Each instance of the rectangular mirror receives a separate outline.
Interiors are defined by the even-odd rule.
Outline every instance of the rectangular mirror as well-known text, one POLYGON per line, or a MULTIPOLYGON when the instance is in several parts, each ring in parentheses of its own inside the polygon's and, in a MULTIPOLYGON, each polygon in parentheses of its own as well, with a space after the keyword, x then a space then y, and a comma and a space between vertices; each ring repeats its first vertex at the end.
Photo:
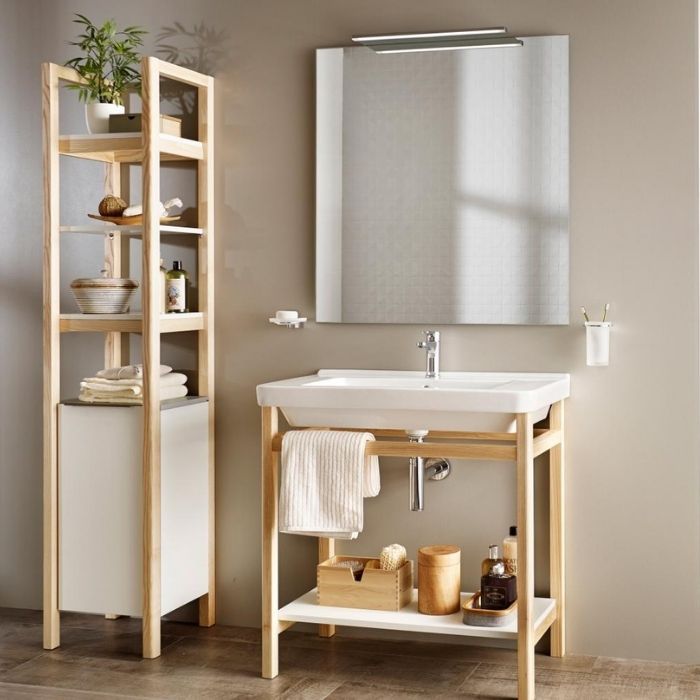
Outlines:
POLYGON ((568 36, 523 38, 523 47, 379 54, 366 47, 317 50, 316 315, 317 322, 455 324, 569 324, 569 157, 568 36))

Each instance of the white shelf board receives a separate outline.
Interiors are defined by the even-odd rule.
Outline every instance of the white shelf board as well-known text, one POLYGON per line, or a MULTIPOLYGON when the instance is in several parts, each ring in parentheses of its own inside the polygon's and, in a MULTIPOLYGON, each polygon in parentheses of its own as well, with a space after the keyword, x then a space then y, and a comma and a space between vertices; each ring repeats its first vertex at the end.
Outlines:
MULTIPOLYGON (((517 617, 510 623, 501 627, 487 627, 464 625, 462 611, 450 615, 438 616, 421 614, 417 610, 417 588, 413 592, 413 601, 399 611, 384 611, 319 605, 317 601, 317 589, 315 588, 279 610, 279 620, 287 621, 402 631, 503 639, 517 639, 517 617)), ((535 629, 555 608, 555 600, 548 598, 534 598, 535 629)), ((461 603, 463 603, 473 594, 462 593, 461 603)))
MULTIPOLYGON (((127 235, 141 236, 143 228, 143 225, 118 225, 106 223, 104 224, 99 224, 72 226, 61 226, 59 230, 63 233, 77 233, 96 234, 103 235, 115 232, 127 235)), ((176 234, 203 235, 205 231, 201 228, 167 225, 161 225, 159 227, 161 234, 176 234)))

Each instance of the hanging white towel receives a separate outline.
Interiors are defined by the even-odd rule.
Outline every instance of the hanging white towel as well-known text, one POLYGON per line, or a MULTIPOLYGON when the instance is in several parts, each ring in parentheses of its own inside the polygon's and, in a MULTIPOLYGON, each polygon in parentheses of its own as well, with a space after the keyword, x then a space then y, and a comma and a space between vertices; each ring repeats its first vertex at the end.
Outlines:
POLYGON ((376 496, 380 489, 379 463, 376 456, 365 457, 365 445, 375 439, 370 433, 356 433, 344 431, 291 430, 285 433, 282 442, 280 492, 280 532, 353 540, 363 528, 363 498, 376 496))

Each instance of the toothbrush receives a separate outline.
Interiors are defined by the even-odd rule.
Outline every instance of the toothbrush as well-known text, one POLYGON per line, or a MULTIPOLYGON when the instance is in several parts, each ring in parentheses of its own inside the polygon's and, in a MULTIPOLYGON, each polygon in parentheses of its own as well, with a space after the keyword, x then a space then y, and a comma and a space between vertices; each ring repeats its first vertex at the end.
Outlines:
POLYGON ((590 320, 585 308, 585 307, 581 306, 581 311, 584 317, 586 322, 590 322, 590 320))
POLYGON ((610 303, 606 303, 604 306, 604 312, 602 320, 603 324, 606 320, 607 314, 610 307, 610 303))

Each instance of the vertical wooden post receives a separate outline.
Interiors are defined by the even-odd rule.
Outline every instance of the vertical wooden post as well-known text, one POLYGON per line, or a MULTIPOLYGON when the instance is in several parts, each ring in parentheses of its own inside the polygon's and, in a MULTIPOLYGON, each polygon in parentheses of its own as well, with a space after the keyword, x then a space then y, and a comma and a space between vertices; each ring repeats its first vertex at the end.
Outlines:
POLYGON ((566 654, 565 593, 565 485, 564 435, 565 431, 564 400, 552 405, 550 411, 550 429, 557 429, 561 431, 561 442, 549 451, 550 493, 550 596, 556 599, 556 607, 557 617, 551 628, 550 639, 550 655, 560 658, 566 654))
POLYGON ((278 408, 265 406, 262 409, 262 677, 272 679, 278 675, 278 644, 279 640, 278 599, 278 458, 272 447, 272 440, 278 429, 278 408))
POLYGON ((518 700, 532 700, 535 696, 534 647, 534 470, 533 423, 531 414, 517 414, 516 456, 517 464, 517 516, 518 538, 517 614, 518 619, 518 700))
MULTIPOLYGON (((121 234, 116 231, 105 234, 104 258, 104 266, 110 276, 120 277, 122 273, 122 249, 121 234)), ((122 365, 122 334, 118 332, 105 333, 104 368, 118 367, 122 365)), ((121 167, 119 163, 105 163, 105 185, 104 190, 105 194, 112 194, 116 196, 121 196, 121 167)))
POLYGON ((160 257, 160 92, 158 64, 156 58, 144 57, 142 61, 143 138, 143 245, 142 283, 143 331, 142 335, 143 351, 144 426, 143 439, 143 657, 154 658, 160 656, 161 580, 161 548, 160 409, 160 321, 161 291, 159 263, 160 257))
POLYGON ((203 143, 204 158, 198 162, 197 178, 198 186, 198 226, 204 230, 198 244, 198 275, 199 309, 204 319, 204 328, 198 333, 198 390, 200 395, 206 394, 208 398, 209 457, 208 462, 209 485, 208 574, 208 593, 199 598, 199 623, 202 627, 215 625, 215 591, 216 587, 215 572, 215 390, 214 373, 215 367, 214 318, 214 209, 213 205, 214 191, 213 159, 214 151, 214 78, 207 78, 206 86, 198 86, 198 138, 203 143))
POLYGON ((44 649, 54 649, 60 645, 60 630, 58 568, 58 416, 57 407, 60 400, 60 285, 59 156, 57 146, 59 135, 59 106, 58 97, 59 79, 55 64, 43 63, 42 68, 42 108, 44 175, 43 188, 44 202, 43 275, 44 279, 43 296, 43 531, 43 643, 44 649))
MULTIPOLYGON (((319 563, 324 561, 335 555, 335 540, 332 538, 319 538, 318 543, 318 555, 319 563)), ((326 638, 334 636, 336 629, 335 625, 327 625, 319 625, 319 636, 326 638)))

